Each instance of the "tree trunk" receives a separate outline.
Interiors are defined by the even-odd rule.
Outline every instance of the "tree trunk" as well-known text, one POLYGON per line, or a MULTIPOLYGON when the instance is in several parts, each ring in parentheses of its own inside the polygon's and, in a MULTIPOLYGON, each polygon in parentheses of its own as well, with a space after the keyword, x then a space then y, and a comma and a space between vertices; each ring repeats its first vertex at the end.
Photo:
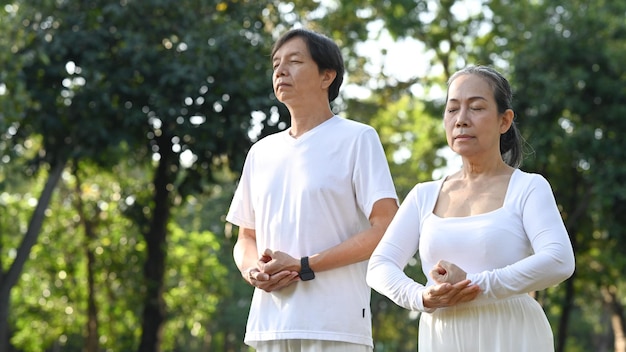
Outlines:
POLYGON ((559 322, 556 339, 556 343, 555 352, 564 352, 565 350, 568 327, 568 323, 571 315, 572 310, 574 307, 573 301, 574 297, 574 280, 575 274, 563 283, 565 287, 565 296, 564 301, 562 305, 562 313, 560 317, 559 322))
MULTIPOLYGON (((574 305, 574 281, 576 277, 576 272, 575 270, 570 278, 564 282, 565 290, 565 295, 562 306, 562 313, 559 322, 556 338, 555 352, 563 352, 565 351, 569 322, 574 305)), ((565 225, 569 235, 574 254, 576 254, 578 246, 576 234, 577 232, 577 224, 581 217, 587 210, 588 206, 588 202, 578 202, 575 196, 572 202, 573 206, 569 208, 574 209, 574 210, 570 215, 565 225)), ((591 197, 592 189, 588 189, 585 197, 587 198, 591 197)))
POLYGON ((99 352, 98 313, 95 297, 94 269, 95 261, 95 255, 91 247, 96 238, 94 222, 89 219, 98 219, 97 213, 95 216, 87 216, 84 204, 82 200, 82 184, 78 170, 78 164, 76 161, 75 170, 77 201, 76 206, 83 226, 85 231, 85 237, 84 248, 87 260, 88 307, 87 311, 88 317, 86 331, 85 352, 99 352))
POLYGON ((9 317, 10 297, 11 291, 18 281, 25 263, 29 256, 33 246, 37 241, 45 216, 45 212, 51 200, 53 192, 60 179, 66 164, 67 160, 61 160, 51 168, 46 183, 30 220, 28 228, 17 251, 15 259, 7 272, 0 275, 0 351, 8 351, 10 346, 9 341, 9 317))
POLYGON ((165 320, 165 303, 163 297, 165 264, 166 260, 166 246, 167 224, 169 219, 171 206, 169 185, 171 184, 170 175, 172 155, 171 146, 161 137, 160 141, 166 145, 160 145, 161 157, 155 174, 154 183, 154 206, 148 234, 143 234, 147 245, 147 257, 144 266, 144 271, 146 287, 146 295, 142 320, 142 335, 138 352, 159 352, 162 336, 162 327, 165 320))
POLYGON ((619 300, 618 301, 616 293, 617 289, 613 286, 611 287, 603 287, 601 289, 604 301, 609 310, 614 339, 614 352, 626 352, 626 321, 623 308, 619 300))

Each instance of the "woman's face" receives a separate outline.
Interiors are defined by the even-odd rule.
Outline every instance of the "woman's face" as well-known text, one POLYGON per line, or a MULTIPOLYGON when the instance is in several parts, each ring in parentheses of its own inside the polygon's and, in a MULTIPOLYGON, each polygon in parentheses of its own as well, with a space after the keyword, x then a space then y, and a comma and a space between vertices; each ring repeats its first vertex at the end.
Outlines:
POLYGON ((464 74, 453 80, 448 89, 448 95, 444 115, 444 122, 448 145, 457 153, 464 157, 471 157, 479 155, 500 155, 500 135, 508 130, 513 120, 513 113, 511 109, 502 114, 498 112, 493 90, 486 80, 480 76, 472 74, 464 74))

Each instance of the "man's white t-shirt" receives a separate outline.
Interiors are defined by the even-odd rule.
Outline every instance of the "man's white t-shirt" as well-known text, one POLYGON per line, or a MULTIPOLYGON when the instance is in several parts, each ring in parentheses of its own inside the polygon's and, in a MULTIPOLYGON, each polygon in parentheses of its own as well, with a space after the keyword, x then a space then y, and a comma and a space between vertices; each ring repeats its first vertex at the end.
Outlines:
MULTIPOLYGON (((371 226, 368 219, 375 201, 385 198, 397 198, 385 155, 377 133, 372 127, 350 120, 335 116, 296 139, 290 136, 288 130, 268 136, 254 144, 248 154, 240 181, 226 219, 237 226, 255 229, 259 254, 267 248, 283 251, 296 258, 313 255, 338 244, 371 226)), ((370 306, 370 290, 365 281, 367 261, 327 271, 317 272, 314 280, 297 282, 281 290, 269 293, 256 289, 253 296, 245 339, 247 344, 255 347, 255 341, 286 339, 309 339, 343 341, 372 346, 370 306)))

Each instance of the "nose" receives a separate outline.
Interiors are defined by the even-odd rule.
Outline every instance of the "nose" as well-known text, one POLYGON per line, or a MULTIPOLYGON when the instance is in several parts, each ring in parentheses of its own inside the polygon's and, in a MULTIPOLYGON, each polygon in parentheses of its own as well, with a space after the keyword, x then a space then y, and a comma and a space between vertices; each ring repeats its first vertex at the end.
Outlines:
POLYGON ((281 64, 279 64, 275 67, 274 72, 274 76, 277 77, 283 76, 287 73, 286 72, 283 65, 281 64))
POLYGON ((468 120, 467 108, 461 107, 458 112, 456 116, 456 120, 455 125, 458 127, 467 126, 469 121, 468 120))

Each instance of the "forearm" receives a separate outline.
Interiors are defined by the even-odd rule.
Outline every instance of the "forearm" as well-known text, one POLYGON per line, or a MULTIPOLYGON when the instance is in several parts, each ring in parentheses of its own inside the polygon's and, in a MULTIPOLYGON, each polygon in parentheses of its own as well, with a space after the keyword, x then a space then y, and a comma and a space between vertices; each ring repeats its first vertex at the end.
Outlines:
POLYGON ((256 267, 259 257, 254 230, 244 228, 240 228, 239 235, 233 249, 233 257, 236 265, 241 272, 253 267, 256 267))
POLYGON ((403 271, 404 263, 398 263, 403 254, 404 250, 391 244, 384 247, 387 253, 383 254, 377 249, 370 259, 366 278, 368 285, 381 294, 383 294, 395 303, 403 308, 415 311, 429 311, 424 305, 422 297, 425 287, 421 284, 408 277, 403 271), (388 253, 394 253, 391 258, 388 253))
POLYGON ((501 299, 512 295, 530 292, 544 289, 558 284, 571 276, 574 270, 574 264, 573 257, 566 252, 560 255, 550 254, 540 252, 506 267, 480 273, 468 274, 467 278, 481 286, 488 297, 501 299))
POLYGON ((329 270, 359 262, 369 259, 373 251, 383 235, 384 230, 376 227, 372 227, 355 235, 338 245, 327 249, 319 253, 313 254, 309 256, 309 263, 312 269, 317 272, 322 271, 329 270))
POLYGON ((398 209, 396 200, 389 198, 379 200, 375 203, 370 218, 370 227, 354 235, 347 240, 333 247, 327 249, 319 253, 309 255, 309 264, 314 271, 322 271, 329 270, 363 261, 369 259, 372 253, 377 246, 398 209))
MULTIPOLYGON (((318 253, 302 253, 302 256, 309 256, 309 265, 314 272, 319 272, 333 269, 362 261, 368 259, 385 231, 378 226, 373 226, 351 237, 347 240, 335 246, 318 253)), ((294 257, 288 253, 267 248, 262 255, 268 259, 261 264, 259 264, 258 257, 253 257, 250 253, 256 249, 256 245, 248 244, 240 240, 235 246, 235 260, 238 266, 242 271, 247 269, 253 265, 259 265, 260 271, 271 275, 283 271, 301 272, 301 257, 294 257)))

